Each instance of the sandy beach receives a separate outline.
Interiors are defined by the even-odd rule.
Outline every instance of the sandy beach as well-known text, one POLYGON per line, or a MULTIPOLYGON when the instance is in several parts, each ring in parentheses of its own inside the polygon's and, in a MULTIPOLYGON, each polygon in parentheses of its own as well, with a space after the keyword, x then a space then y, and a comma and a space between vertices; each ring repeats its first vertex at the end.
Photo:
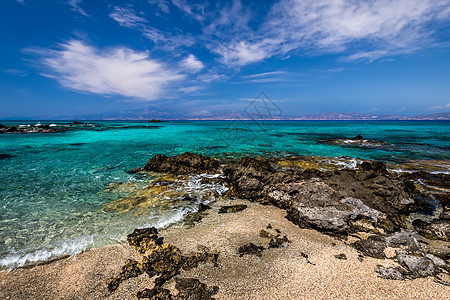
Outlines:
MULTIPOLYGON (((361 258, 356 250, 342 241, 310 229, 302 229, 285 219, 286 212, 279 208, 246 201, 229 201, 221 200, 212 204, 202 220, 193 227, 180 223, 160 231, 159 235, 164 237, 164 241, 175 245, 185 254, 194 253, 200 245, 219 253, 218 263, 216 267, 210 262, 201 263, 198 268, 188 271, 182 271, 178 277, 196 278, 209 286, 215 286, 219 288, 216 299, 427 299, 450 299, 450 287, 435 282, 433 277, 399 281, 379 278, 374 270, 377 265, 390 266, 396 263, 388 259, 361 258), (265 249, 260 256, 250 254, 238 256, 238 247, 250 243, 268 248, 268 239, 260 236, 261 228, 274 235, 277 229, 291 241, 283 247, 265 249), (233 213, 218 214, 219 207, 232 204, 244 204, 248 206, 245 210, 233 213), (335 258, 343 253, 347 259, 335 258), (269 223, 273 229, 266 229, 269 223)), ((145 274, 124 281, 115 292, 109 292, 106 283, 110 277, 118 274, 126 259, 135 257, 135 249, 125 243, 121 244, 89 250, 69 258, 61 259, 44 265, 0 271, 0 298, 5 299, 136 299, 137 291, 154 286, 152 280, 145 274)), ((172 279, 163 286, 176 294, 175 281, 172 279)))

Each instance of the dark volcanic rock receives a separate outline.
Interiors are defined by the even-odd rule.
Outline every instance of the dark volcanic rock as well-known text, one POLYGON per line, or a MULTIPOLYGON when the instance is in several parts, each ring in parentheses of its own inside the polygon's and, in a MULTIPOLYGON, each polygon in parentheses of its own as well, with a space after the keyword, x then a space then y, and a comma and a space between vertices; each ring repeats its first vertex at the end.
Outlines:
POLYGON ((137 293, 137 298, 139 299, 143 299, 147 298, 153 300, 169 300, 174 299, 169 290, 158 286, 151 289, 145 289, 137 293))
POLYGON ((282 169, 276 166, 269 159, 257 158, 244 158, 236 162, 226 165, 223 170, 227 181, 231 186, 230 193, 238 197, 265 203, 272 203, 288 211, 288 219, 303 227, 312 227, 323 231, 343 233, 354 231, 360 231, 377 232, 376 226, 380 220, 380 226, 388 232, 393 232, 398 226, 405 226, 398 217, 419 209, 421 202, 411 196, 414 192, 414 186, 409 181, 395 177, 391 178, 383 162, 365 162, 359 165, 359 170, 322 171, 288 168, 282 169))
POLYGON ((375 272, 379 273, 379 276, 384 279, 399 280, 405 280, 405 276, 407 275, 407 271, 404 269, 400 267, 393 267, 391 266, 387 268, 384 267, 379 265, 376 269, 375 267, 375 272))
POLYGON ((153 120, 149 120, 148 123, 158 123, 163 122, 163 121, 156 119, 151 119, 153 120))
POLYGON ((111 292, 117 289, 122 282, 128 279, 139 275, 145 273, 151 278, 156 277, 154 280, 155 288, 151 290, 145 290, 138 294, 142 297, 147 297, 147 295, 159 294, 167 296, 167 293, 161 288, 164 283, 180 273, 181 269, 188 270, 197 267, 200 262, 210 260, 216 265, 218 254, 214 253, 212 254, 208 253, 206 248, 199 253, 189 256, 183 256, 178 248, 171 244, 167 243, 163 243, 163 237, 158 237, 156 228, 151 228, 137 229, 127 237, 129 244, 135 247, 137 251, 141 255, 140 260, 130 259, 129 258, 119 274, 109 279, 107 283, 108 290, 111 292))
POLYGON ((280 237, 282 236, 278 236, 276 237, 272 237, 269 243, 269 248, 279 248, 285 246, 286 244, 291 242, 286 236, 280 237))
POLYGON ((241 204, 240 205, 224 206, 223 206, 220 208, 218 213, 220 214, 227 213, 233 213, 245 210, 247 207, 247 205, 241 204))
POLYGON ((262 251, 266 249, 265 248, 261 246, 256 246, 256 245, 252 243, 248 243, 239 247, 238 252, 239 256, 242 256, 246 254, 251 254, 255 255, 260 256, 262 255, 262 251))
POLYGON ((420 249, 419 244, 416 238, 410 234, 397 232, 397 233, 387 235, 387 234, 378 235, 370 236, 369 238, 355 242, 353 245, 359 251, 368 256, 381 259, 386 258, 384 251, 386 247, 402 248, 410 252, 418 252, 420 249))
POLYGON ((219 161, 213 158, 208 157, 192 153, 187 152, 180 155, 169 157, 160 154, 156 155, 149 160, 143 169, 145 171, 150 171, 162 173, 185 174, 195 174, 211 172, 216 172, 219 166, 219 161))
POLYGON ((206 300, 215 299, 211 297, 217 293, 219 289, 216 285, 210 288, 205 284, 194 278, 175 278, 175 283, 176 281, 175 287, 179 292, 175 299, 183 299, 202 300, 206 300))
POLYGON ((419 257, 411 255, 405 255, 397 255, 396 259, 400 265, 401 265, 409 271, 408 274, 411 278, 416 278, 432 276, 436 274, 439 270, 432 260, 426 257, 419 257))
POLYGON ((438 240, 449 241, 450 237, 450 220, 435 220, 430 223, 417 219, 412 222, 412 224, 417 232, 418 232, 423 236, 429 239, 438 240))
POLYGON ((383 236, 372 236, 367 239, 358 241, 353 244, 354 247, 365 255, 376 258, 382 259, 386 258, 384 251, 387 245, 386 241, 383 236))

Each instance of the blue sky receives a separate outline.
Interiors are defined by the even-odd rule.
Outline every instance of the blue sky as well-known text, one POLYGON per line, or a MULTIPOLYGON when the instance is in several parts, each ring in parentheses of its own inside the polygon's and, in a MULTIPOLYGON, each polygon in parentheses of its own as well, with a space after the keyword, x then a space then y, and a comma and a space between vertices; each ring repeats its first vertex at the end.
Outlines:
POLYGON ((450 111, 450 0, 370 0, 364 1, 342 0, 220 1, 155 0, 144 1, 72 0, 40 1, 36 0, 1 0, 0 5, 0 118, 23 117, 55 118, 63 116, 87 116, 112 115, 116 112, 130 112, 138 117, 141 111, 156 111, 162 116, 207 117, 242 111, 250 101, 263 91, 282 109, 284 115, 299 115, 329 112, 359 112, 379 114, 393 113, 412 115, 450 111))

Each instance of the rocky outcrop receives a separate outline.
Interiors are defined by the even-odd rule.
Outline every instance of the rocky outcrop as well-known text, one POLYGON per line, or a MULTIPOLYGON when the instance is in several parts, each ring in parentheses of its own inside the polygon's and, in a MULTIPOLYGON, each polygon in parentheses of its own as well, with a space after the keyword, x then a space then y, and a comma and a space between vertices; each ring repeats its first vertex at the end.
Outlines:
POLYGON ((158 236, 157 228, 151 227, 152 228, 135 229, 127 238, 128 243, 136 248, 141 260, 128 259, 119 274, 109 279, 107 283, 108 291, 113 292, 118 288, 122 282, 130 278, 136 277, 145 273, 151 278, 155 277, 154 282, 154 288, 141 291, 137 294, 138 298, 156 297, 159 296, 172 300, 170 292, 162 287, 170 279, 179 274, 182 269, 189 270, 197 267, 200 262, 210 261, 217 265, 218 253, 209 253, 207 248, 203 247, 200 252, 190 256, 183 256, 180 250, 172 244, 167 243, 163 243, 163 238, 158 236))
POLYGON ((156 155, 149 160, 142 170, 162 173, 183 174, 195 174, 216 172, 220 165, 218 160, 208 157, 192 153, 187 152, 180 155, 169 157, 160 154, 156 155))
POLYGON ((364 147, 373 148, 386 146, 386 143, 381 141, 368 140, 364 139, 361 135, 357 135, 356 137, 350 138, 328 139, 322 139, 318 140, 319 143, 328 144, 332 144, 344 146, 355 147, 364 147))
POLYGON ((421 220, 417 219, 412 222, 412 224, 417 232, 418 232, 423 236, 429 239, 436 240, 450 241, 450 221, 446 219, 447 220, 437 220, 430 222, 425 222, 421 220))
POLYGON ((39 123, 35 125, 25 125, 11 126, 7 126, 0 124, 0 134, 5 133, 45 133, 54 132, 58 131, 54 128, 53 128, 46 124, 39 124, 39 123))
POLYGON ((312 227, 320 230, 345 233, 357 230, 377 232, 377 225, 390 232, 402 222, 393 222, 389 218, 416 210, 421 208, 421 202, 413 198, 414 186, 410 184, 408 180, 390 177, 385 165, 380 162, 364 162, 358 166, 357 170, 322 171, 316 170, 306 170, 291 168, 278 168, 268 159, 258 158, 245 158, 224 167, 223 171, 227 180, 232 187, 230 192, 238 197, 266 203, 272 203, 289 211, 288 219, 303 227, 312 227))
MULTIPOLYGON (((450 224, 445 217, 448 210, 448 179, 445 174, 433 174, 422 172, 399 175, 389 171, 383 162, 359 160, 352 168, 326 168, 319 163, 312 164, 299 162, 299 157, 282 159, 255 157, 247 157, 222 164, 222 169, 218 160, 190 153, 177 156, 169 157, 158 155, 152 158, 143 169, 150 171, 180 174, 192 174, 205 173, 209 170, 216 172, 222 171, 225 178, 214 178, 214 180, 225 181, 229 189, 226 194, 232 198, 238 198, 279 206, 287 211, 286 218, 301 227, 312 228, 344 239, 350 235, 361 239, 351 245, 365 255, 381 259, 394 257, 401 266, 394 268, 376 268, 382 278, 398 279, 413 278, 434 275, 447 267, 445 260, 449 259, 450 253, 447 246, 430 243, 432 239, 449 242, 450 224), (428 197, 441 201, 443 209, 440 220, 435 219, 429 222, 417 220, 411 224, 410 213, 434 209, 424 200, 428 197), (425 194, 418 183, 433 186, 431 194, 425 194), (417 233, 409 233, 401 232, 401 228, 415 229, 417 233)), ((241 246, 238 250, 239 255, 251 254, 260 256, 265 250, 286 246, 289 242, 287 237, 261 230, 260 237, 270 239, 267 247, 250 243, 241 246)), ((244 206, 231 205, 221 209, 220 213, 245 209, 244 206)), ((361 140, 361 136, 354 139, 361 140)))

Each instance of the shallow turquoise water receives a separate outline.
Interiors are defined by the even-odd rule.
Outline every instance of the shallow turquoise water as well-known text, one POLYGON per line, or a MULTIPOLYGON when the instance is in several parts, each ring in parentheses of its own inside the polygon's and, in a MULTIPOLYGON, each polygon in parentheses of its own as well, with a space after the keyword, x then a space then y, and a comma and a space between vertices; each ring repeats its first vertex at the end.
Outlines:
POLYGON ((164 226, 179 219, 188 211, 194 209, 193 205, 178 206, 162 214, 156 210, 144 215, 136 216, 132 213, 124 214, 103 210, 104 204, 122 197, 121 193, 107 193, 103 190, 110 182, 149 180, 128 174, 127 170, 142 166, 155 154, 176 155, 187 151, 219 157, 235 157, 247 155, 280 156, 293 155, 342 156, 398 162, 414 159, 450 160, 450 122, 408 122, 311 121, 291 122, 287 121, 269 122, 222 121, 176 121, 159 123, 131 122, 92 122, 96 127, 76 127, 64 132, 41 134, 0 134, 0 153, 13 155, 0 161, 0 266, 13 266, 62 254, 74 253, 87 247, 111 244, 121 240, 137 226, 151 225, 164 226), (317 143, 320 139, 353 137, 359 134, 367 139, 387 142, 386 146, 379 148, 359 148, 317 143))

